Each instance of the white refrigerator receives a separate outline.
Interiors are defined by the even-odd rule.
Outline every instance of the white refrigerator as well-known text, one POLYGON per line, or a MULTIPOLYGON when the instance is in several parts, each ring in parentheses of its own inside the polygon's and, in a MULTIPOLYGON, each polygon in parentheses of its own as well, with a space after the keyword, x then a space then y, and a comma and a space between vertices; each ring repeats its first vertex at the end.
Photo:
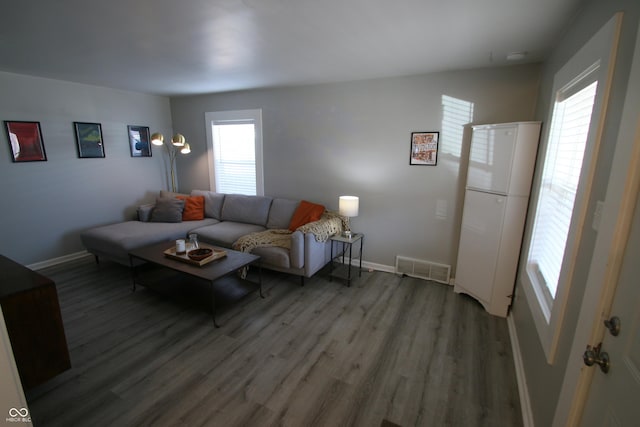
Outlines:
POLYGON ((524 227, 540 132, 540 122, 518 122, 513 123, 473 126, 461 229, 454 284, 454 292, 467 294, 478 300, 490 314, 506 317, 513 293, 524 227))

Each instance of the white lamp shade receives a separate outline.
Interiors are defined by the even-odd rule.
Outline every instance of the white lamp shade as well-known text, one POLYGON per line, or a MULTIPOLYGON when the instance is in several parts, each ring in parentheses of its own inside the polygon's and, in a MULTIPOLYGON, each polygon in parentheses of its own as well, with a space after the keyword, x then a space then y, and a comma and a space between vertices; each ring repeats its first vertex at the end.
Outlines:
POLYGON ((359 198, 355 196, 339 196, 339 211, 340 215, 347 217, 354 217, 358 216, 359 206, 359 198))

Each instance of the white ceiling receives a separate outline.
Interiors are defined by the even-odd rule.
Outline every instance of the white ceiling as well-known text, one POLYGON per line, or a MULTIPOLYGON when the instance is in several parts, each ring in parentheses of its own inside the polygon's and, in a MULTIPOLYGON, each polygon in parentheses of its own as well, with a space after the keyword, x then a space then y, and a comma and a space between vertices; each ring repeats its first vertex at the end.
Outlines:
POLYGON ((517 51, 529 52, 523 62, 542 61, 576 11, 580 0, 155 0, 5 0, 0 8, 0 70, 154 94, 171 95, 216 92, 242 89, 365 79, 459 69, 507 65, 506 54, 517 51))

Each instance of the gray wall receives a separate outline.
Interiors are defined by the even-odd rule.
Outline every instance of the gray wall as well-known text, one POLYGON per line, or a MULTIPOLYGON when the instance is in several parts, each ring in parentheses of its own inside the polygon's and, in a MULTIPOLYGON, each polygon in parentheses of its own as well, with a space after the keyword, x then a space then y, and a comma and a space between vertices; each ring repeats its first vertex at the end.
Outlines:
POLYGON ((151 193, 167 187, 164 152, 156 149, 151 158, 131 158, 126 125, 150 126, 152 132, 156 130, 171 134, 171 118, 168 98, 121 91, 85 85, 0 72, 0 120, 40 121, 47 158, 46 162, 13 163, 4 125, 0 133, 0 181, 2 185, 2 208, 0 212, 0 253, 24 264, 33 264, 83 251, 79 238, 79 232, 87 227, 133 218, 135 204, 154 198, 151 193), (73 126, 73 121, 102 123, 106 158, 78 159, 73 126))
MULTIPOLYGON (((594 212, 595 201, 604 199, 619 127, 625 96, 639 96, 627 93, 627 85, 640 13, 640 2, 633 0, 610 2, 591 0, 584 2, 580 12, 557 45, 552 55, 545 64, 541 81, 540 100, 536 115, 538 120, 547 121, 550 112, 553 78, 558 70, 619 10, 625 13, 607 119, 592 191, 589 203, 589 212, 594 212)), ((596 238, 596 233, 587 221, 588 226, 583 230, 583 239, 578 251, 575 272, 568 299, 569 303, 561 334, 556 360, 553 365, 548 365, 538 337, 526 296, 519 282, 516 288, 516 297, 512 311, 520 346, 535 422, 539 426, 551 425, 564 375, 568 363, 581 363, 581 361, 569 361, 568 357, 577 321, 596 238)))
POLYGON ((180 190, 209 189, 204 113, 214 111, 261 108, 263 113, 263 127, 265 195, 305 199, 323 204, 330 209, 337 209, 338 196, 344 194, 360 196, 360 215, 352 220, 352 229, 366 233, 364 260, 384 266, 394 265, 397 254, 454 265, 456 256, 464 181, 469 131, 464 137, 441 133, 440 153, 437 166, 409 166, 410 135, 412 131, 443 131, 443 95, 474 103, 473 123, 509 122, 533 119, 539 80, 539 65, 493 68, 343 83, 171 98, 171 106, 174 128, 186 136, 192 147, 192 154, 178 158, 180 190))

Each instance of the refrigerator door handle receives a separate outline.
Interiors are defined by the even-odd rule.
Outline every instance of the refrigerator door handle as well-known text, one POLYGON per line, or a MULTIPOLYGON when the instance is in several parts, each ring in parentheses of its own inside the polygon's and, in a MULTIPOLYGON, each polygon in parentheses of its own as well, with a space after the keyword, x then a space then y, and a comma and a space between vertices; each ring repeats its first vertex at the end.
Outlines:
POLYGON ((503 192, 497 191, 491 191, 470 186, 466 186, 464 190, 483 193, 496 195, 501 196, 507 196, 508 194, 503 192))

